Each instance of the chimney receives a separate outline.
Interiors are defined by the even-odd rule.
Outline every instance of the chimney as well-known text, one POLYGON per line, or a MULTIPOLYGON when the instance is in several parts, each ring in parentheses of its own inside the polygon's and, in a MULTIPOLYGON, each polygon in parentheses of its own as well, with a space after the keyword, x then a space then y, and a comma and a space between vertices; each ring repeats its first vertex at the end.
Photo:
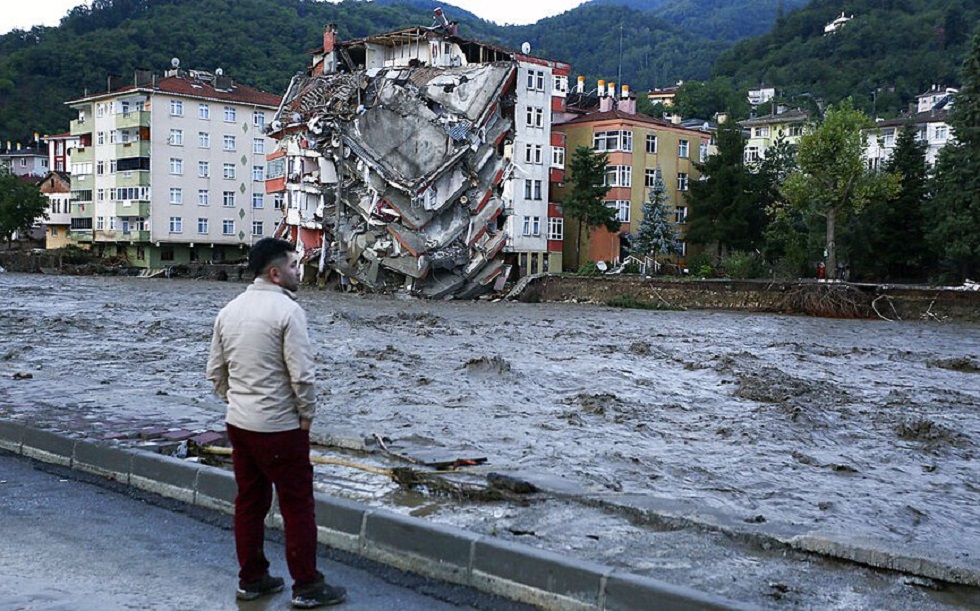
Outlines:
POLYGON ((636 99, 630 96, 629 85, 622 85, 622 92, 621 99, 616 104, 617 109, 623 114, 636 115, 636 99))
POLYGON ((614 99, 616 98, 616 87, 614 82, 609 82, 606 91, 608 96, 614 99))
POLYGON ((606 95, 605 80, 598 80, 597 91, 597 97, 602 98, 606 95))
POLYGON ((323 37, 323 50, 324 54, 330 53, 333 51, 336 41, 337 24, 330 24, 324 28, 323 37))
POLYGON ((675 125, 679 125, 680 124, 682 120, 681 115, 677 113, 673 113, 671 116, 671 123, 675 125))
POLYGON ((584 92, 585 80, 585 76, 578 76, 577 81, 577 86, 576 93, 583 94, 584 92))

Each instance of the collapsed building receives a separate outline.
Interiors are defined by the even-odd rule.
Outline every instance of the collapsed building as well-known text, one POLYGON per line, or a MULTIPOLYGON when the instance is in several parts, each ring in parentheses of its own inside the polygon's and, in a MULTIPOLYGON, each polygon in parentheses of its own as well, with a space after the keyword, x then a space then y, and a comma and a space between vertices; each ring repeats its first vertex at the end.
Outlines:
MULTIPOLYGON (((404 289, 428 298, 473 298, 502 285, 511 270, 502 253, 513 233, 508 217, 514 206, 514 174, 523 171, 514 161, 517 84, 522 57, 512 51, 460 38, 454 25, 438 11, 434 27, 418 27, 339 43, 334 25, 325 28, 323 49, 315 51, 307 73, 294 76, 268 129, 279 145, 267 158, 267 192, 279 193, 285 213, 277 234, 295 242, 309 268, 326 275, 331 270, 372 290, 404 289)), ((551 68, 554 63, 535 60, 536 65, 551 68)), ((542 215, 549 215, 545 196, 542 215)))

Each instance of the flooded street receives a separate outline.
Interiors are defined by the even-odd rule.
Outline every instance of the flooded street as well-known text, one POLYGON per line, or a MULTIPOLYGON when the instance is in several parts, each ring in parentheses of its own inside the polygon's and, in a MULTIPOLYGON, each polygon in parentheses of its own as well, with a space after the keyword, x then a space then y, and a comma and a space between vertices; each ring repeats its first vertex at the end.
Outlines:
MULTIPOLYGON (((398 443, 488 458, 487 470, 527 474, 559 482, 586 504, 552 500, 523 509, 435 511, 435 519, 471 528, 507 528, 511 534, 554 532, 559 548, 657 577, 674 568, 649 547, 637 548, 639 526, 609 507, 654 507, 687 523, 736 524, 738 532, 816 534, 832 540, 867 541, 896 552, 980 574, 980 485, 976 465, 980 428, 980 329, 977 325, 822 319, 709 311, 663 312, 568 304, 430 302, 303 289, 299 298, 308 313, 318 368, 320 404, 313 432, 323 438, 365 439, 377 434, 398 443)), ((224 411, 203 376, 214 315, 246 285, 206 281, 44 276, 0 273, 0 418, 18 417, 46 426, 69 425, 94 437, 122 422, 220 428, 224 411)), ((826 594, 820 608, 876 608, 877 603, 826 594)), ((761 600, 778 608, 780 599, 809 608, 815 599, 791 593, 761 600)), ((766 574, 766 566, 718 565, 722 574, 766 574)), ((701 574, 701 586, 722 589, 721 580, 694 565, 678 569, 701 574)), ((783 558, 788 576, 797 560, 818 571, 813 560, 783 558)), ((899 602, 924 606, 917 589, 899 602)), ((948 602, 926 595, 936 609, 948 602)), ((886 579, 894 590, 906 582, 886 579)))

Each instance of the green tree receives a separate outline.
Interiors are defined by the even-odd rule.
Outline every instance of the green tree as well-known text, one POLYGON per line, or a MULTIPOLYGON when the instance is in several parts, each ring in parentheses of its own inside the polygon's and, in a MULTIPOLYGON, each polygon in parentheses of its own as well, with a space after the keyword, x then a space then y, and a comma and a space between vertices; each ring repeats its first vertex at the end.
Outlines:
POLYGON ((962 86, 955 99, 950 121, 956 142, 948 145, 940 152, 936 168, 933 187, 934 196, 929 217, 933 219, 934 224, 929 233, 929 239, 942 257, 946 266, 960 280, 973 277, 980 269, 980 30, 972 39, 972 49, 962 69, 962 86))
POLYGON ((658 165, 655 176, 654 184, 649 193, 648 201, 643 204, 642 211, 643 217, 639 225, 637 234, 633 241, 632 254, 641 257, 652 256, 656 263, 658 255, 664 255, 676 252, 678 235, 676 224, 668 218, 668 203, 670 198, 663 180, 661 170, 658 165))
POLYGON ((865 259, 859 268, 869 270, 876 279, 924 279, 932 262, 929 245, 926 240, 927 219, 925 209, 928 197, 927 186, 928 170, 925 158, 926 143, 918 140, 916 126, 910 123, 905 126, 898 135, 893 155, 884 166, 884 170, 899 177, 899 189, 895 196, 871 202, 861 215, 860 227, 862 231, 865 259))
POLYGON ((728 113, 734 117, 743 117, 748 115, 749 106, 745 92, 736 91, 728 79, 717 77, 705 82, 693 81, 685 82, 679 87, 675 97, 673 110, 686 119, 693 118, 710 119, 720 112, 728 113))
POLYGON ((889 197, 898 191, 898 180, 894 175, 873 173, 868 170, 862 158, 864 138, 861 130, 871 124, 864 112, 854 109, 849 98, 827 109, 823 122, 812 131, 801 137, 798 154, 799 170, 788 177, 783 186, 783 194, 789 203, 806 215, 826 219, 824 240, 828 270, 834 270, 837 262, 837 224, 848 220, 850 214, 860 211, 869 202, 879 197, 889 197))
POLYGON ((617 217, 617 211, 607 206, 603 200, 609 188, 604 184, 608 157, 607 153, 598 153, 585 146, 575 148, 568 167, 569 171, 568 183, 570 188, 562 201, 563 213, 565 217, 577 221, 578 225, 576 244, 576 268, 581 264, 580 253, 582 238, 582 229, 584 225, 587 245, 592 228, 603 226, 610 231, 617 231, 621 225, 617 217))
POLYGON ((14 232, 27 232, 38 218, 48 219, 46 212, 48 202, 47 198, 39 191, 37 187, 26 182, 9 172, 8 168, 0 168, 0 241, 11 242, 14 232))
POLYGON ((744 163, 745 138, 737 123, 731 121, 721 125, 716 136, 718 152, 696 166, 701 174, 702 180, 692 182, 686 195, 686 200, 690 208, 686 238, 688 242, 704 245, 715 244, 719 258, 728 250, 752 251, 761 245, 763 233, 766 223, 765 208, 759 197, 761 181, 744 163))

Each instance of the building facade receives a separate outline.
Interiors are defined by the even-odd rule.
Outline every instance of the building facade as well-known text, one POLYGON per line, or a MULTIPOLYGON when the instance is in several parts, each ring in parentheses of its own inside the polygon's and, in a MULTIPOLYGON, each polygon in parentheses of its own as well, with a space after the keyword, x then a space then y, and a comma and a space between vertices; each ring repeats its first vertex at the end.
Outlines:
POLYGON ((155 269, 198 261, 240 260, 255 240, 272 234, 283 213, 265 198, 265 153, 274 144, 263 132, 266 120, 278 106, 279 97, 237 83, 219 73, 180 70, 176 65, 161 78, 144 71, 137 72, 131 85, 67 102, 79 115, 71 125, 71 136, 78 138, 79 145, 71 151, 71 240, 95 248, 101 255, 125 257, 131 266, 155 269))
POLYGON ((8 142, 7 148, 0 152, 0 167, 4 167, 16 176, 40 178, 46 175, 49 170, 49 163, 48 156, 45 151, 38 147, 22 147, 19 143, 13 146, 8 142))
MULTIPOLYGON (((605 91, 598 109, 571 119, 554 127, 565 136, 566 156, 581 145, 608 154, 605 185, 609 187, 606 197, 606 205, 616 210, 621 226, 619 232, 611 232, 603 227, 592 229, 586 246, 586 231, 570 220, 565 219, 565 270, 571 271, 587 261, 621 262, 625 259, 630 235, 636 234, 642 219, 642 210, 659 171, 667 187, 671 212, 679 234, 677 262, 682 263, 688 251, 684 237, 688 209, 685 195, 692 181, 700 179, 695 163, 707 160, 712 140, 711 133, 652 118, 636 112, 635 99, 628 98, 628 91, 617 100, 616 92, 605 91)), ((563 186, 557 189, 558 199, 564 190, 563 186)))
POLYGON ((892 157, 897 139, 901 130, 908 128, 915 130, 917 139, 926 144, 925 157, 926 163, 931 167, 935 165, 940 150, 955 139, 948 121, 953 107, 956 89, 934 86, 930 90, 918 96, 914 114, 876 122, 876 126, 865 131, 866 138, 864 154, 870 169, 880 169, 892 157))
POLYGON ((768 149, 781 139, 791 144, 796 144, 809 128, 809 113, 796 109, 786 110, 781 113, 777 108, 777 113, 752 118, 738 122, 747 133, 747 138, 744 155, 746 165, 755 166, 765 158, 768 149))
POLYGON ((42 180, 39 185, 39 189, 47 198, 49 202, 47 213, 47 219, 39 219, 38 224, 44 227, 45 249, 56 249, 65 247, 71 244, 69 234, 71 221, 70 206, 70 197, 71 187, 69 174, 62 171, 50 171, 42 180))

